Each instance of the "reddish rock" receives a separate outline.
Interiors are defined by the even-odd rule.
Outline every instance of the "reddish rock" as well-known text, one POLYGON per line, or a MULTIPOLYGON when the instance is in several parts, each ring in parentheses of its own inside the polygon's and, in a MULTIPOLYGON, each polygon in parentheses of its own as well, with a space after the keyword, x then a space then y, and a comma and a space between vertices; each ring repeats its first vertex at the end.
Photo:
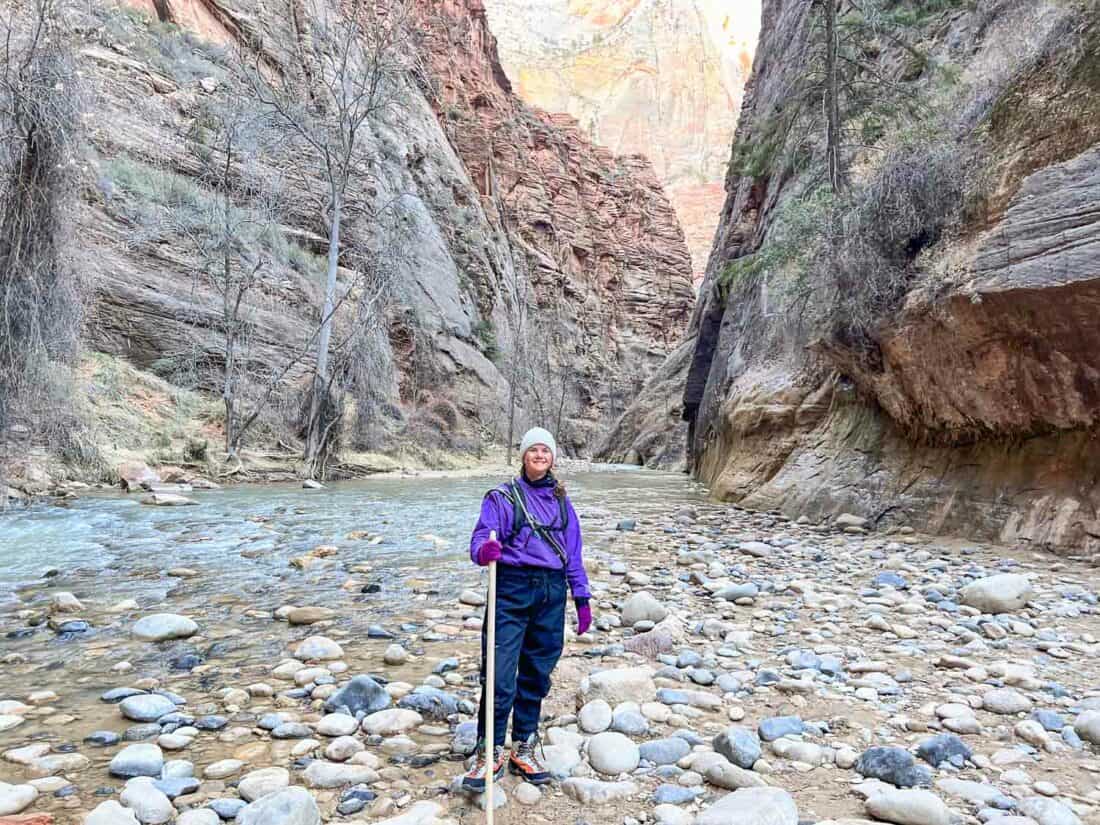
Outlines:
POLYGON ((36 813, 34 814, 24 814, 18 815, 0 816, 0 825, 54 825, 54 819, 52 815, 43 813, 36 813))

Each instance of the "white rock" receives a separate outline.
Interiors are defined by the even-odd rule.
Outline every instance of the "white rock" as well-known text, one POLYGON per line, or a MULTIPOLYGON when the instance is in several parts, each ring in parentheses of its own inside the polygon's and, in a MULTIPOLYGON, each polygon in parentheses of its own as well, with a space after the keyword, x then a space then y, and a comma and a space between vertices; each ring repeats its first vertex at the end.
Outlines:
POLYGON ((49 610, 50 614, 63 613, 74 613, 79 612, 85 609, 83 604, 71 592, 59 592, 52 595, 49 610))
POLYGON ((406 732, 419 726, 423 720, 419 713, 410 709, 400 708, 391 708, 373 713, 364 718, 362 722, 362 728, 366 733, 384 736, 390 736, 406 732))
POLYGON ((737 790, 721 798, 702 811, 696 819, 695 825, 798 825, 798 810, 793 798, 784 790, 777 788, 765 788, 761 787, 737 790))
POLYGON ((221 821, 217 814, 211 809, 207 808, 198 808, 183 812, 177 820, 176 825, 221 825, 221 821))
POLYGON ((514 799, 521 804, 528 806, 532 806, 538 804, 542 798, 542 794, 538 787, 527 782, 522 782, 513 790, 512 795, 514 799))
POLYGON ((898 825, 951 825, 952 817, 949 809, 934 793, 924 790, 882 788, 868 798, 865 804, 868 813, 875 818, 898 825))
POLYGON ((321 821, 320 813, 314 798, 307 790, 299 787, 289 787, 266 795, 242 809, 235 821, 237 825, 320 825, 321 821))
POLYGON ((631 626, 641 621, 661 622, 668 614, 667 609, 652 595, 647 591, 639 591, 626 600, 621 609, 621 617, 625 625, 631 626))
POLYGON ((1023 608, 1034 595, 1034 590, 1029 580, 1024 575, 1005 573, 977 580, 966 586, 960 591, 960 603, 987 613, 1010 613, 1023 608))
POLYGON ((409 656, 408 652, 399 644, 394 643, 388 646, 384 653, 383 659, 385 664, 393 666, 403 664, 408 660, 409 656))
POLYGON ((39 792, 34 786, 27 784, 14 785, 0 782, 0 816, 19 813, 25 809, 37 799, 39 792))
POLYGON ((1074 812, 1064 804, 1054 799, 1039 797, 1029 797, 1021 800, 1018 805, 1018 812, 1033 819, 1041 825, 1081 825, 1081 821, 1074 812))
POLYGON ((436 803, 424 800, 413 804, 407 811, 398 816, 383 820, 375 825, 437 825, 440 817, 444 812, 442 807, 436 803))
POLYGON ((83 825, 141 825, 134 812, 121 806, 117 801, 110 800, 100 804, 85 817, 83 825))
POLYGON ((588 745, 588 757, 592 767, 601 773, 613 776, 633 771, 638 766, 640 758, 638 746, 623 734, 616 732, 604 732, 592 737, 588 745))
POLYGON ((351 736, 340 736, 329 743, 325 750, 325 757, 333 761, 340 762, 346 761, 356 754, 364 751, 365 745, 355 737, 351 736))
POLYGON ((348 736, 356 732, 360 723, 355 717, 340 713, 333 713, 325 716, 316 723, 315 730, 321 735, 333 737, 348 736))
POLYGON ((302 774, 307 785, 312 788, 337 788, 361 783, 368 784, 378 780, 378 773, 366 766, 346 763, 334 763, 321 760, 313 760, 302 774))
POLYGON ((243 776, 238 785, 238 791, 241 797, 247 801, 251 802, 286 788, 290 782, 290 775, 288 770, 280 767, 269 767, 253 771, 243 776))
POLYGON ((984 694, 982 698, 983 708, 990 712, 1003 715, 1012 715, 1030 711, 1034 703, 1026 696, 1013 688, 997 688, 984 694))
POLYGON ((656 818, 657 825, 692 825, 694 818, 692 814, 672 804, 663 804, 656 806, 653 813, 656 818))
POLYGON ((241 760, 233 759, 225 759, 216 762, 206 767, 203 773, 204 778, 216 780, 224 779, 237 774, 243 768, 245 763, 241 760))
POLYGON ((131 809, 143 825, 162 825, 172 819, 175 813, 175 809, 168 797, 154 785, 154 781, 151 777, 141 776, 128 781, 119 798, 120 802, 126 807, 131 809))
POLYGON ((1081 739, 1095 745, 1100 745, 1100 710, 1086 710, 1077 717, 1074 724, 1074 731, 1081 739))
MULTIPOLYGON (((588 701, 603 699, 613 706, 625 702, 648 703, 656 697, 656 688, 653 678, 653 671, 647 667, 624 668, 601 671, 590 675, 582 680, 580 686, 580 694, 583 700, 588 701)), ((643 714, 647 710, 643 704, 643 714)))
POLYGON ((567 795, 584 805, 602 805, 634 796, 639 790, 635 783, 627 781, 621 782, 606 782, 590 778, 571 778, 562 783, 562 789, 567 795))
POLYGON ((338 643, 324 636, 310 636, 304 640, 295 648, 294 655, 297 659, 304 661, 329 661, 343 658, 344 652, 338 643))
POLYGON ((613 713, 611 706, 604 699, 597 699, 584 705, 578 713, 578 723, 581 729, 590 734, 596 734, 607 730, 612 725, 613 713))
POLYGON ((198 626, 193 620, 177 614, 165 613, 151 615, 143 618, 134 624, 132 631, 133 635, 139 639, 147 641, 159 641, 189 637, 198 632, 198 626))

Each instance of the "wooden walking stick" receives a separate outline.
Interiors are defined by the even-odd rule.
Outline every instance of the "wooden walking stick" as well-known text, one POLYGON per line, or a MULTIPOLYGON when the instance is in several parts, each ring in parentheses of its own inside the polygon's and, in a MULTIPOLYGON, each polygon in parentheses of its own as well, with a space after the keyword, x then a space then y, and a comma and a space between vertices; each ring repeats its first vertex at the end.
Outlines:
MULTIPOLYGON (((494 702, 495 696, 495 612, 496 590, 496 560, 489 563, 489 579, 487 605, 486 674, 484 715, 485 723, 485 757, 486 761, 485 798, 486 824, 493 825, 494 820, 494 805, 493 786, 495 762, 494 744, 495 734, 494 702)), ((490 541, 496 541, 496 531, 490 531, 490 541)))

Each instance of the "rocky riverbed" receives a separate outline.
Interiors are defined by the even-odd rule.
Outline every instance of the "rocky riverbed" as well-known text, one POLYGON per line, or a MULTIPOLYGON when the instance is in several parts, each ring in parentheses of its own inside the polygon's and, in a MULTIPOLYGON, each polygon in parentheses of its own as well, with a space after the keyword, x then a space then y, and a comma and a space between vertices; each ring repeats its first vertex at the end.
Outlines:
MULTIPOLYGON (((871 532, 855 517, 813 525, 702 502, 685 487, 604 502, 595 488, 578 502, 588 537, 597 626, 580 639, 569 632, 543 727, 545 755, 559 781, 543 790, 506 778, 498 823, 718 825, 891 822, 900 825, 1069 825, 1100 822, 1100 621, 1095 568, 1025 551, 871 532)), ((283 552, 279 576, 257 572, 252 590, 222 560, 159 572, 164 598, 114 601, 112 588, 58 571, 42 581, 20 583, 4 606, 0 704, 0 822, 177 825, 315 825, 321 821, 424 825, 481 822, 480 801, 457 792, 454 782, 476 740, 473 719, 484 580, 455 550, 441 563, 384 577, 354 549, 374 534, 283 552)), ((248 559, 254 540, 223 551, 248 559)))

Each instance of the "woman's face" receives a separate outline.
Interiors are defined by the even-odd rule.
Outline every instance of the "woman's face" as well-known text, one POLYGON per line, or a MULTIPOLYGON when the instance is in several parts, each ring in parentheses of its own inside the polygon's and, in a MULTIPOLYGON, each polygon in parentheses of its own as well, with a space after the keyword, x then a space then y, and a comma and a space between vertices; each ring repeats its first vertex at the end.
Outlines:
POLYGON ((551 469, 553 462, 553 457, 549 447, 537 443, 526 451, 523 458, 524 466, 527 476, 533 480, 537 480, 543 476, 551 469))

